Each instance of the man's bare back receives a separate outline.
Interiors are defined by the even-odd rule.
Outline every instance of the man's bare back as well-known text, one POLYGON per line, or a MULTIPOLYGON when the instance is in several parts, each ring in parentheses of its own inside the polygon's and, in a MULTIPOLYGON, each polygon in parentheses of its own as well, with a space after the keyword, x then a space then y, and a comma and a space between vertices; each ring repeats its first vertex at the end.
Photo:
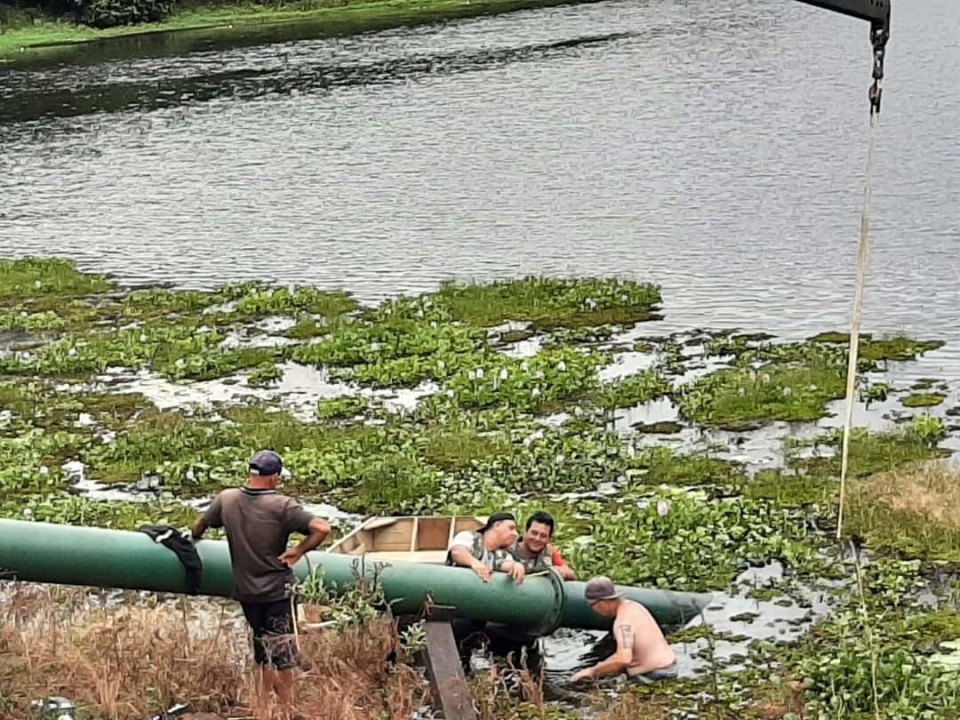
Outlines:
POLYGON ((614 633, 620 649, 632 648, 632 661, 625 671, 629 677, 633 677, 653 671, 666 669, 674 666, 677 660, 675 653, 666 641, 656 621, 645 607, 631 600, 622 599, 614 621, 614 633))

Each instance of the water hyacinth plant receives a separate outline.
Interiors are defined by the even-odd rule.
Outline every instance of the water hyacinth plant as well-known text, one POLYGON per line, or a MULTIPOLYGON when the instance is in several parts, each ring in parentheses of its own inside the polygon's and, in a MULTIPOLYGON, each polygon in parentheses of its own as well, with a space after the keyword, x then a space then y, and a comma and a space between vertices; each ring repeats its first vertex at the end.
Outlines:
MULTIPOLYGON (((508 507, 522 519, 544 508, 557 518, 556 544, 583 577, 603 572, 621 582, 734 597, 749 570, 782 566, 781 585, 750 588, 755 596, 782 591, 792 598, 809 585, 828 595, 840 610, 794 643, 756 643, 741 647, 765 672, 720 667, 670 688, 632 693, 621 717, 663 717, 682 712, 703 717, 784 718, 789 711, 833 719, 871 711, 874 677, 853 662, 876 650, 879 679, 894 689, 876 696, 896 716, 950 718, 948 705, 920 697, 922 686, 953 698, 950 679, 916 654, 955 639, 943 604, 923 608, 908 601, 916 583, 935 596, 933 577, 960 561, 955 505, 956 471, 938 465, 953 417, 929 399, 887 405, 924 410, 873 429, 858 428, 851 439, 848 536, 867 549, 875 565, 865 570, 873 647, 865 646, 866 620, 855 612, 861 596, 835 542, 839 433, 825 421, 845 391, 846 349, 843 336, 783 343, 768 335, 703 330, 637 339, 637 323, 656 321, 662 301, 658 287, 625 279, 529 278, 444 286, 364 308, 343 290, 241 283, 201 291, 159 287, 123 288, 107 277, 82 273, 66 260, 0 260, 0 512, 4 517, 125 528, 161 521, 185 528, 197 514, 189 503, 244 480, 247 457, 265 446, 281 452, 288 470, 283 489, 307 502, 331 504, 356 514, 482 514, 508 507), (75 483, 79 476, 127 492, 122 502, 80 493, 75 483), (280 392, 306 376, 323 387, 292 398, 280 392), (806 689, 781 698, 769 679, 776 673, 806 689), (187 389, 207 399, 200 404, 155 405, 187 389), (636 433, 629 425, 639 414, 646 428, 671 426, 672 434, 636 433), (918 566, 883 565, 890 559, 914 558, 918 566)), ((859 369, 860 400, 882 405, 906 389, 894 366, 939 347, 939 341, 868 337, 859 369)), ((949 397, 951 388, 943 383, 927 395, 949 397)), ((705 626, 700 639, 719 639, 705 626)), ((496 705, 506 718, 516 708, 496 705)))

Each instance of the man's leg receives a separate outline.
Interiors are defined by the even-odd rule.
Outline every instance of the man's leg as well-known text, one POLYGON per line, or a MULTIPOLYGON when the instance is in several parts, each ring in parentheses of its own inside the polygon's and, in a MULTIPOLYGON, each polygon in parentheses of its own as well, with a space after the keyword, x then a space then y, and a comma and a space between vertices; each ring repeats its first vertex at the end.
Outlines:
POLYGON ((264 635, 266 631, 265 620, 264 604, 248 602, 241 604, 246 620, 253 633, 254 661, 254 712, 259 720, 270 720, 270 691, 273 684, 273 672, 268 666, 266 648, 264 644, 264 635))
POLYGON ((299 661, 296 632, 296 609, 289 599, 270 603, 266 607, 266 623, 272 647, 271 663, 274 669, 272 674, 273 688, 284 716, 289 716, 293 711, 293 688, 299 661))
POLYGON ((451 624, 456 644, 465 673, 469 674, 471 669, 470 660, 473 650, 480 646, 487 638, 485 631, 487 625, 486 621, 476 621, 463 618, 455 618, 451 624))

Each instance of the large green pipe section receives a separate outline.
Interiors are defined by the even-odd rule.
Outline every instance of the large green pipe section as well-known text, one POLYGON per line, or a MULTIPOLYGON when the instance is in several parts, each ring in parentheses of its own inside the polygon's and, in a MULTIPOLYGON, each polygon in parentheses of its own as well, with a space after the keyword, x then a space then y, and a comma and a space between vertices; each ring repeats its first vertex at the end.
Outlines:
MULTIPOLYGON (((519 586, 503 573, 497 573, 485 584, 468 569, 417 563, 399 562, 377 568, 355 556, 313 551, 293 569, 301 580, 308 575, 310 566, 323 568, 323 584, 332 594, 355 584, 358 573, 381 582, 384 596, 395 614, 419 614, 427 601, 439 606, 453 607, 458 617, 524 626, 545 635, 560 627, 607 630, 612 622, 591 611, 584 598, 584 582, 561 582, 553 573, 528 578, 519 586)), ((174 552, 139 532, 0 519, 0 578, 43 583, 179 593, 187 593, 185 569, 174 552)), ((699 614, 711 600, 710 594, 678 593, 653 589, 621 587, 626 596, 643 604, 662 626, 680 626, 699 614)), ((204 567, 198 594, 230 598, 234 585, 228 545, 223 540, 204 539, 195 544, 204 567)))

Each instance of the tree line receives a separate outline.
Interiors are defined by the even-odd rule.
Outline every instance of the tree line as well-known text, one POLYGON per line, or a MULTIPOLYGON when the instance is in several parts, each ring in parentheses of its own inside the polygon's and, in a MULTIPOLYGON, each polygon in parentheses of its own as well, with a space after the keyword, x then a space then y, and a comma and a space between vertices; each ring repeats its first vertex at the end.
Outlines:
POLYGON ((6 3, 20 10, 30 12, 36 12, 45 16, 69 21, 101 29, 147 22, 159 22, 166 18, 174 7, 174 0, 17 0, 13 3, 6 3))

